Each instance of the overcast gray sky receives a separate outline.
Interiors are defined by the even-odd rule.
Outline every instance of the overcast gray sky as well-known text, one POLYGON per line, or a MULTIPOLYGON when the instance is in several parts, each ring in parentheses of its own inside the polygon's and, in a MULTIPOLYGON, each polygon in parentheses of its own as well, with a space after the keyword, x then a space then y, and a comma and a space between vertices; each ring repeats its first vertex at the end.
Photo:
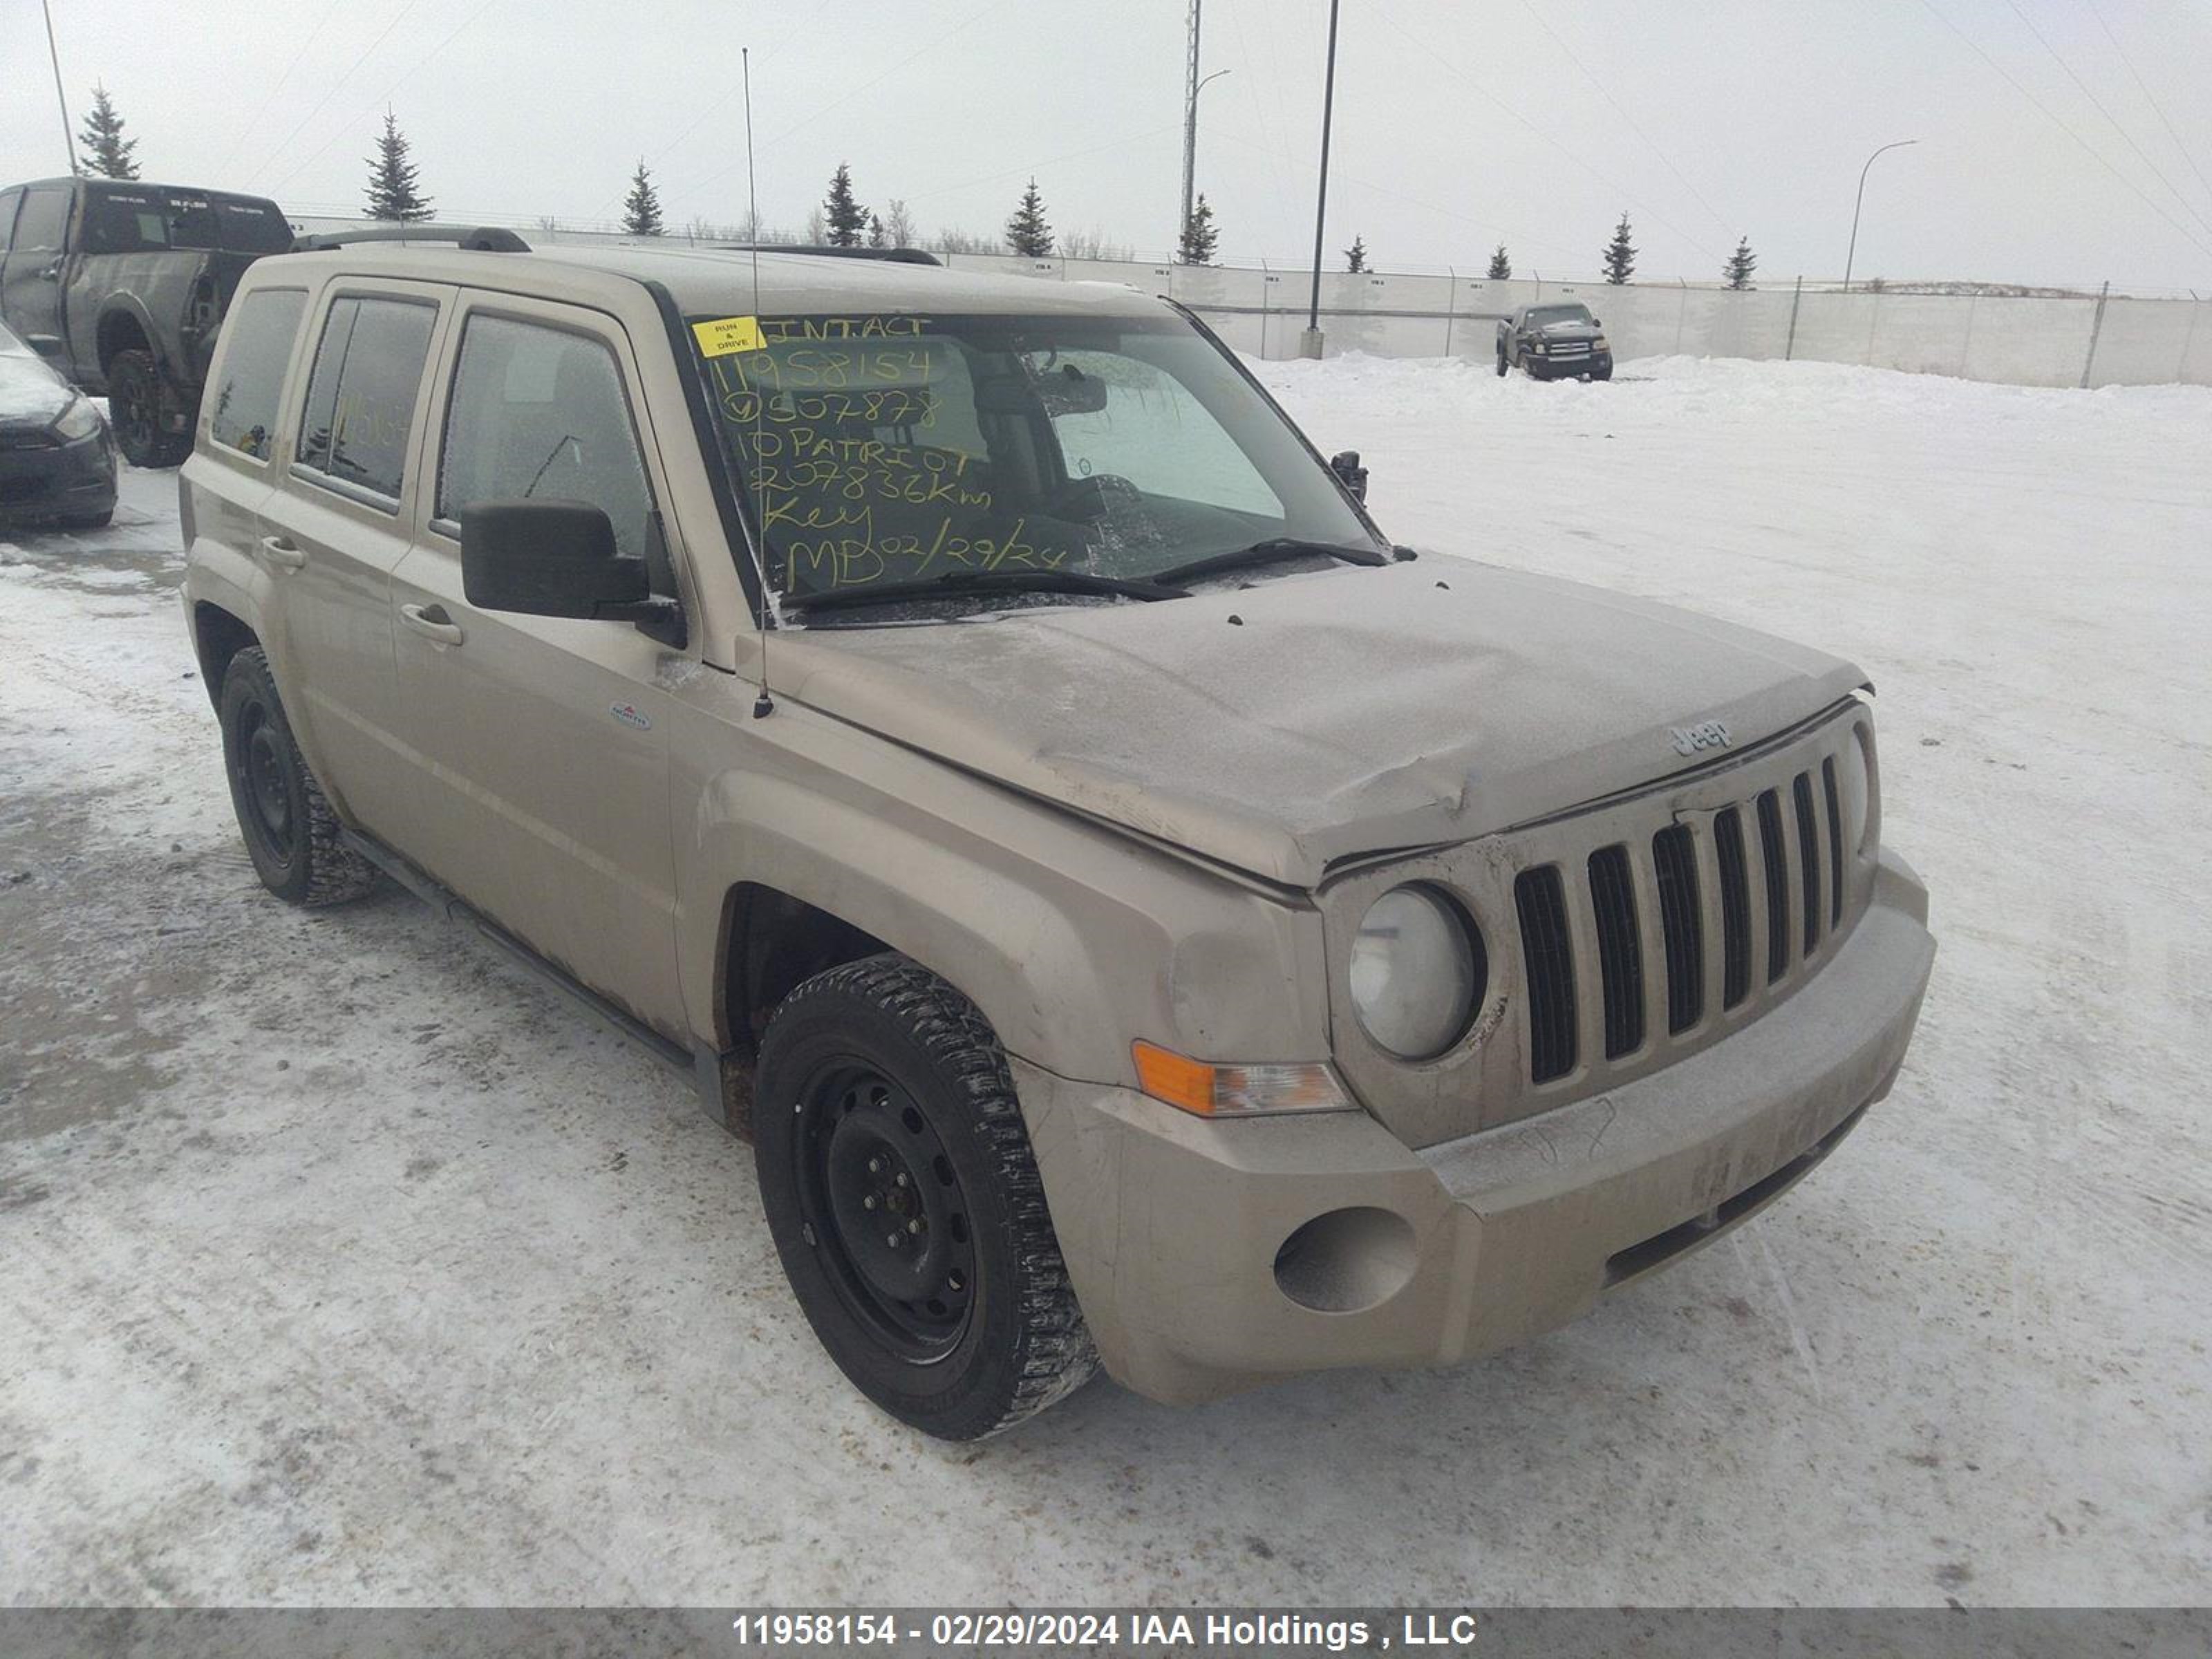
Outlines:
MULTIPOLYGON (((1860 240, 1859 275, 2191 288, 2212 296, 2212 8, 2193 0, 1347 0, 1343 6, 1328 228, 1331 263, 1357 233, 1382 269, 1479 265, 1503 240, 1520 270, 1589 275, 1618 213, 1632 214, 1643 276, 1713 276, 1739 234, 1748 234, 1766 280, 1841 271, 1858 168, 1876 144, 1919 139, 1875 164, 1860 240)), ((739 220, 745 207, 738 47, 752 47, 763 216, 797 228, 840 159, 869 204, 903 196, 924 227, 996 228, 1033 170, 1054 222, 1152 252, 1170 245, 1179 183, 1185 0, 51 0, 74 121, 103 79, 137 137, 146 177, 272 194, 290 210, 357 210, 373 135, 388 96, 442 216, 611 218, 640 155, 654 167, 670 222, 739 220)), ((1296 261, 1310 253, 1328 0, 1205 0, 1204 67, 1231 71, 1202 95, 1199 181, 1218 211, 1225 258, 1296 261)), ((61 171, 64 162, 38 0, 0 0, 0 172, 11 179, 61 171)))

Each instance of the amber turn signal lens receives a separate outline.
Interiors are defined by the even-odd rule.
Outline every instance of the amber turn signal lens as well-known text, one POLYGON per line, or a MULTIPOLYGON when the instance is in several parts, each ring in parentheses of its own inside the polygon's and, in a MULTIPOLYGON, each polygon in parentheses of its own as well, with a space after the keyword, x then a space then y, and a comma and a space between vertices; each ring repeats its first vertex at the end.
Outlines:
POLYGON ((1132 1051, 1142 1092, 1194 1115, 1212 1117, 1350 1109, 1352 1104, 1328 1065, 1322 1063, 1224 1065, 1194 1060, 1142 1040, 1133 1042, 1132 1051))

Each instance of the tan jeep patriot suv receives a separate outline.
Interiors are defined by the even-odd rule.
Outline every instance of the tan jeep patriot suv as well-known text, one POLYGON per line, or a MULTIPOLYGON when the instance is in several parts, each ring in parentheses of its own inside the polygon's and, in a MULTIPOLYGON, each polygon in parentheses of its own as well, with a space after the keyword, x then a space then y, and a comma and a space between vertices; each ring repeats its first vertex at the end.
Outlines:
POLYGON ((188 622, 217 711, 242 836, 270 890, 309 905, 361 894, 382 871, 518 955, 664 1059, 691 1072, 715 1116, 751 1138, 769 1226, 797 1298, 836 1362, 882 1408, 937 1436, 983 1436, 1063 1397, 1098 1366, 1155 1400, 1191 1402, 1314 1367, 1452 1363, 1539 1334, 1757 1211, 1832 1150, 1898 1075, 1933 957, 1922 885, 1883 845, 1866 676, 1845 662, 1739 628, 1559 580, 1392 546, 1365 512, 1356 457, 1325 463, 1228 350, 1187 312, 1120 287, 959 275, 928 262, 638 248, 530 250, 509 233, 416 231, 261 259, 240 285, 182 479, 188 622))

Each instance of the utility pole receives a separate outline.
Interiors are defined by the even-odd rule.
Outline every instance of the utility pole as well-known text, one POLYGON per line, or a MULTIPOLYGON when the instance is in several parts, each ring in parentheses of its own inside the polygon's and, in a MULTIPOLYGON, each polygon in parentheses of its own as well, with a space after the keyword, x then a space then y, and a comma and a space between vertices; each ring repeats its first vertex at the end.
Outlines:
POLYGON ((79 171, 74 149, 74 143, 70 127, 51 13, 51 0, 41 0, 64 137, 70 174, 75 177, 79 171))
POLYGON ((1873 161, 1887 150, 1916 144, 1917 140, 1907 140, 1887 144, 1878 149, 1869 155, 1863 168, 1856 194, 1844 281, 1844 292, 1849 292, 1865 182, 1873 161))
POLYGON ((1323 341, 1318 321, 1318 305, 1325 234, 1326 195, 1338 28, 1339 0, 1331 0, 1328 41, 1325 89, 1309 324, 1301 339, 1301 356, 1318 359, 1322 356, 1323 341))

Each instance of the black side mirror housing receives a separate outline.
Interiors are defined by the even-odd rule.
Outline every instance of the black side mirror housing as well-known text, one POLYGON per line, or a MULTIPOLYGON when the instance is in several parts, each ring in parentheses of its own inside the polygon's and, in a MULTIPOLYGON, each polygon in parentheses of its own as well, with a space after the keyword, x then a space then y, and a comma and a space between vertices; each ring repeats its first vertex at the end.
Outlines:
POLYGON ((1350 493, 1363 504, 1366 499, 1368 483, 1368 471, 1361 463, 1359 452, 1345 450, 1331 457, 1328 465, 1350 493))
POLYGON ((646 561, 618 554, 611 520, 605 510, 590 503, 560 500, 514 500, 477 503, 463 507, 459 515, 464 592, 469 604, 480 609, 541 616, 635 622, 656 638, 681 625, 681 611, 674 599, 653 596, 646 561))

